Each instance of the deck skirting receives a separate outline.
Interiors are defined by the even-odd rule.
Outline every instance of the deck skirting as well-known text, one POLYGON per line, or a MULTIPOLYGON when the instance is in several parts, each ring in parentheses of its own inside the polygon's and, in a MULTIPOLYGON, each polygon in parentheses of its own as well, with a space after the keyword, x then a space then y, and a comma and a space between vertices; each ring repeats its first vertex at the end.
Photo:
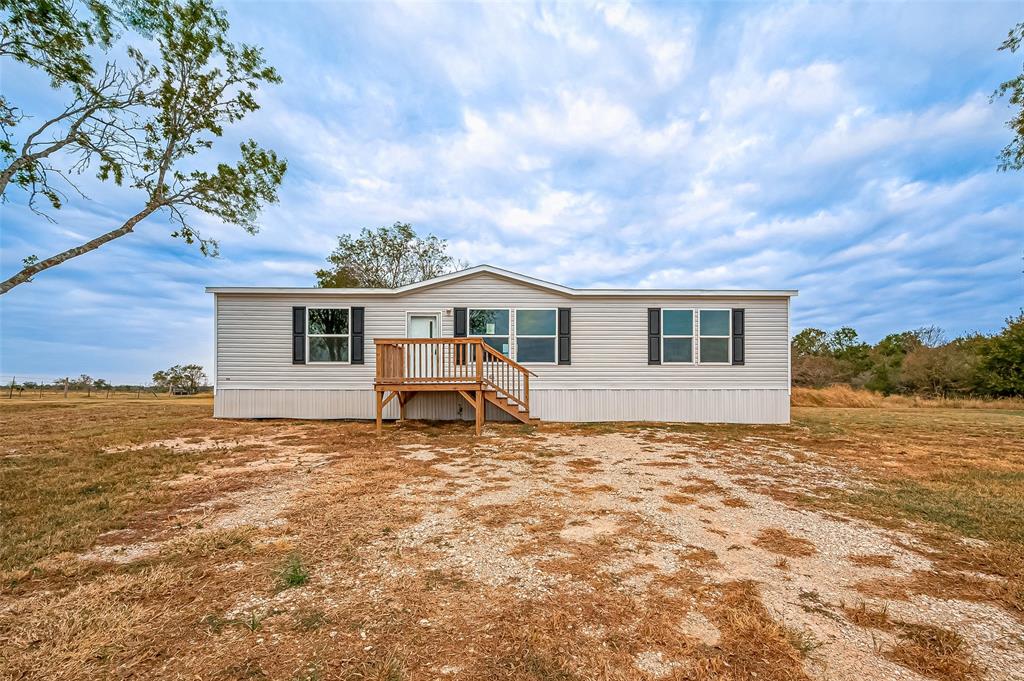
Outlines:
MULTIPOLYGON (((554 389, 534 388, 531 392, 531 415, 545 421, 582 422, 620 421, 756 423, 788 423, 790 416, 789 390, 783 389, 554 389)), ((361 390, 301 389, 255 389, 217 388, 214 415, 223 418, 375 419, 375 396, 373 387, 361 390)), ((474 420, 473 410, 455 393, 422 394, 407 404, 407 418, 435 420, 474 420)), ((492 405, 487 404, 486 420, 513 421, 512 417, 492 405)), ((384 419, 397 419, 399 415, 397 399, 385 406, 384 419)))

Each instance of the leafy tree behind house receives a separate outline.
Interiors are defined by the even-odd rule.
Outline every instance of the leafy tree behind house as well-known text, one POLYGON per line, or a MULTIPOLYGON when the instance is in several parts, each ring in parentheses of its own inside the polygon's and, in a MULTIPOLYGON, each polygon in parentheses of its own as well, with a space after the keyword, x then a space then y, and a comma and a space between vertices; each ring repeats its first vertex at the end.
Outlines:
POLYGON ((357 238, 347 234, 338 238, 338 245, 327 258, 329 267, 315 271, 318 287, 331 287, 395 288, 451 272, 467 266, 447 253, 447 241, 432 234, 420 237, 410 224, 397 222, 392 226, 371 230, 364 227, 357 238))
POLYGON ((279 83, 281 78, 265 61, 259 47, 229 42, 227 17, 208 0, 115 0, 112 5, 99 0, 0 0, 0 57, 21 63, 46 75, 67 103, 61 111, 35 113, 35 123, 11 100, 0 98, 0 193, 6 201, 9 188, 26 191, 29 206, 44 219, 56 220, 38 206, 40 198, 53 213, 65 206, 69 190, 80 194, 72 176, 91 168, 100 180, 132 188, 141 199, 132 212, 118 217, 119 226, 74 247, 45 257, 27 253, 20 270, 0 283, 0 295, 40 273, 126 235, 151 216, 162 212, 176 228, 171 235, 198 246, 203 255, 217 255, 217 241, 201 236, 190 213, 204 213, 255 234, 261 207, 277 200, 277 192, 287 164, 251 139, 242 143, 236 164, 220 163, 212 171, 197 164, 197 156, 214 145, 226 127, 259 108, 255 95, 261 85, 279 83), (131 34, 124 67, 111 55, 117 28, 131 34), (97 49, 106 62, 100 67, 91 56, 97 49))

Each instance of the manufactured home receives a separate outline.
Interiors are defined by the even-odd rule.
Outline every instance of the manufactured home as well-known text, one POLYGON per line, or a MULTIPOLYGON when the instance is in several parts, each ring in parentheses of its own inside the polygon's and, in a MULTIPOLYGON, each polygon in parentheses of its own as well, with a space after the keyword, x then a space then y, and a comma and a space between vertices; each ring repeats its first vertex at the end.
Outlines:
POLYGON ((377 419, 473 419, 479 429, 485 419, 497 420, 788 423, 790 399, 789 308, 795 290, 575 289, 485 265, 393 289, 210 287, 215 303, 215 417, 237 418, 377 419))

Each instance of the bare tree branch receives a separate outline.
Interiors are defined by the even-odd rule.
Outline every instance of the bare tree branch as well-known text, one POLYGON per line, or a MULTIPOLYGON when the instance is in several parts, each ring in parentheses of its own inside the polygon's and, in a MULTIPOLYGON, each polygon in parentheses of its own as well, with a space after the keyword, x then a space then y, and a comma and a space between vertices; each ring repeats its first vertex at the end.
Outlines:
POLYGON ((92 251, 109 242, 133 231, 137 224, 157 210, 161 206, 151 203, 116 229, 108 232, 85 243, 52 256, 43 260, 27 259, 27 265, 18 273, 0 283, 0 296, 16 286, 29 281, 37 274, 83 254, 92 251))
MULTIPOLYGON (((61 151, 70 152, 79 156, 71 169, 79 173, 89 166, 94 157, 100 159, 100 173, 113 173, 115 181, 120 182, 124 167, 137 147, 136 129, 129 123, 135 115, 134 109, 143 103, 148 95, 145 89, 151 79, 143 72, 128 74, 120 71, 112 64, 107 64, 103 75, 96 84, 87 88, 77 88, 74 102, 57 115, 47 120, 27 135, 18 152, 0 172, 0 195, 5 196, 11 180, 30 191, 33 199, 36 194, 48 195, 47 167, 40 162, 61 151)), ((13 127, 0 120, 0 128, 13 127)))

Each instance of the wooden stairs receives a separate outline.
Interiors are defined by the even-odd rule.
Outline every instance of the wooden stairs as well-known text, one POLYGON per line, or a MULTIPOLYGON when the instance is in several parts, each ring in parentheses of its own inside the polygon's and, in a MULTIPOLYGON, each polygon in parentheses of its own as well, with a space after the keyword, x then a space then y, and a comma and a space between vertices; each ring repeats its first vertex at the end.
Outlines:
POLYGON ((531 417, 528 408, 517 402, 511 401, 508 396, 503 396, 496 390, 484 390, 484 398, 489 402, 523 423, 539 423, 540 419, 531 417))
POLYGON ((405 419, 407 402, 421 392, 449 391, 457 393, 474 408, 477 434, 481 434, 487 402, 525 424, 540 422, 530 416, 529 377, 534 373, 496 350, 479 338, 405 339, 375 339, 376 353, 376 376, 375 381, 377 430, 381 433, 384 407, 397 397, 400 407, 400 418, 405 419))

